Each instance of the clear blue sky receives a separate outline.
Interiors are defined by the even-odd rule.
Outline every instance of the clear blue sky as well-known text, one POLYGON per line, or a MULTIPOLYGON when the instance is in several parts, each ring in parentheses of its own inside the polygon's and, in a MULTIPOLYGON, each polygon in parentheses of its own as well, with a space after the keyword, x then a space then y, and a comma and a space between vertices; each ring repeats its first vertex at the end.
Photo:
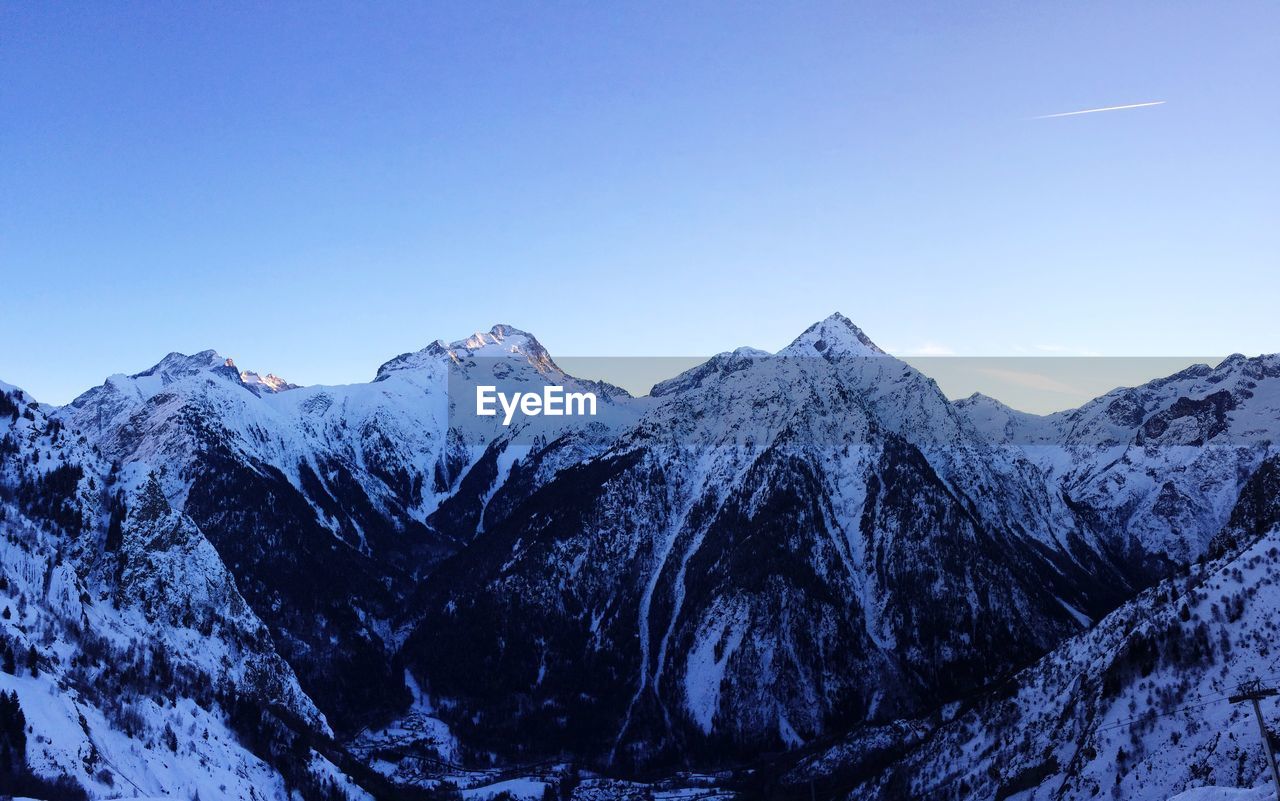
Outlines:
POLYGON ((9 3, 0 9, 0 378, 60 403, 112 372, 142 370, 171 350, 217 349, 243 366, 308 384, 367 380, 386 357, 504 321, 531 330, 557 355, 688 355, 748 344, 773 350, 836 309, 889 349, 983 355, 1054 351, 1128 355, 1280 351, 1280 84, 1280 4, 1258 3, 847 4, 611 3, 9 3), (1159 99, 1165 105, 1046 120, 1038 115, 1159 99))

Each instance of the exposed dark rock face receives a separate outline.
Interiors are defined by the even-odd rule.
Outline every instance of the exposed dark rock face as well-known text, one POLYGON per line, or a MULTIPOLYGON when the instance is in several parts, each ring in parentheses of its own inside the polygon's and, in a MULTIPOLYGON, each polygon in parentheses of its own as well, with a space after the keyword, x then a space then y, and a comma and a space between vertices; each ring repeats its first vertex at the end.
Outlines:
MULTIPOLYGON (((1031 661, 1157 577, 1163 563, 1106 546, 1068 506, 1033 513, 1064 527, 1048 537, 1014 512, 1024 504, 1052 505, 1021 466, 1008 467, 1003 487, 972 461, 986 454, 983 443, 949 417, 935 385, 908 371, 900 380, 911 400, 868 405, 857 389, 864 367, 833 354, 840 340, 827 331, 811 344, 823 359, 780 365, 752 363, 758 354, 737 354, 665 385, 668 403, 602 456, 562 471, 436 573, 423 601, 426 615, 402 652, 406 661, 446 704, 444 714, 474 745, 511 754, 568 750, 616 765, 661 763, 703 757, 729 758, 794 746, 856 724, 914 714, 963 695, 1031 661), (906 426, 892 416, 905 405, 929 409, 945 418, 906 426), (728 443, 710 439, 724 431, 736 432, 728 443)), ((897 368, 880 356, 875 370, 897 368)))
MULTIPOLYGON (((237 580, 245 597, 269 627, 280 653, 295 667, 307 693, 320 701, 338 730, 356 730, 408 701, 400 677, 391 667, 391 646, 368 621, 394 617, 397 599, 408 593, 409 579, 392 557, 375 558, 362 550, 348 527, 343 537, 320 525, 307 497, 273 468, 261 465, 256 471, 241 462, 208 454, 193 480, 184 510, 201 526, 237 580)), ((385 521, 369 512, 367 498, 359 491, 333 492, 340 483, 331 482, 323 504, 363 523, 358 529, 372 542, 397 542, 411 552, 414 538, 420 542, 419 553, 426 553, 427 533, 423 529, 393 532, 385 521)))

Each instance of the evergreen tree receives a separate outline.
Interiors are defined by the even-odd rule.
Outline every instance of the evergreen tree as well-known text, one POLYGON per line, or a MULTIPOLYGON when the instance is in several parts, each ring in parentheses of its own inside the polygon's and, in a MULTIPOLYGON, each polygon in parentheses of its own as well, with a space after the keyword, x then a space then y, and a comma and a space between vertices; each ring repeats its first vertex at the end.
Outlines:
POLYGON ((0 691, 0 795, 7 795, 6 784, 11 783, 14 777, 20 776, 26 772, 26 722, 16 692, 5 693, 0 691))
POLYGON ((123 521, 127 513, 127 509, 122 494, 117 493, 112 502, 105 544, 105 550, 113 552, 119 550, 123 539, 123 521))

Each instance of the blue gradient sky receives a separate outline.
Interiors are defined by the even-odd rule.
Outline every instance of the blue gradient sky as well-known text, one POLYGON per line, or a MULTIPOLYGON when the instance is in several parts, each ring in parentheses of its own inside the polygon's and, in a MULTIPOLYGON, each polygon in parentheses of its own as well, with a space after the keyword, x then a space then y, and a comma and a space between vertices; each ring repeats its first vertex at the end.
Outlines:
POLYGON ((168 351, 216 348, 245 367, 307 383, 367 380, 388 356, 505 321, 535 332, 555 355, 700 355, 747 344, 774 350, 837 308, 888 349, 980 355, 1049 352, 1130 355, 1280 351, 1275 302, 1280 295, 1280 6, 1274 3, 936 4, 639 4, 451 3, 433 4, 2 4, 0 17, 0 377, 58 403, 113 372, 142 370, 168 351), (1155 99, 1165 106, 1044 120, 1036 115, 1155 99))

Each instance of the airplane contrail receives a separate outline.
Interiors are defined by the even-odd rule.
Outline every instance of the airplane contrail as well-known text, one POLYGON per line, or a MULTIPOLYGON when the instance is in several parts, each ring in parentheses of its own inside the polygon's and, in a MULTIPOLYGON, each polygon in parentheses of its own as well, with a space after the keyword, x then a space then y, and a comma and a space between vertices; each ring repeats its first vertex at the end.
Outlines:
POLYGON ((1106 107, 1082 110, 1067 112, 1043 115, 1032 118, 1034 119, 1043 119, 1063 117, 1118 110, 1155 106, 1163 104, 1167 101, 1156 101, 1106 107))

